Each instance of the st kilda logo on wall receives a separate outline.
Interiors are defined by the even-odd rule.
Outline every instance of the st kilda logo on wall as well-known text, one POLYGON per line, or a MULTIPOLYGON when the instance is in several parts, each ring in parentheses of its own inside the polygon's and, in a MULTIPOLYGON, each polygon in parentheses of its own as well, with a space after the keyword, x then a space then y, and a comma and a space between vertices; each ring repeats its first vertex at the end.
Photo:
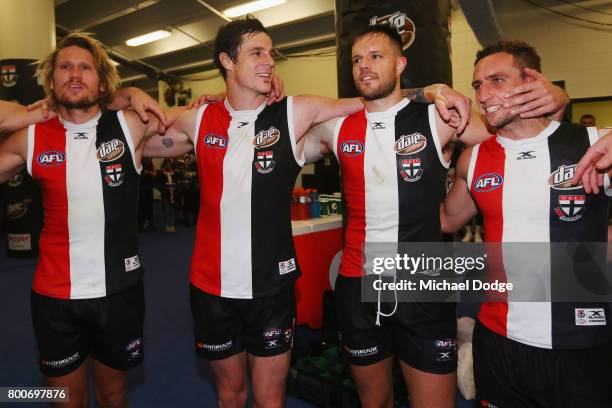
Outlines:
POLYGON ((15 65, 4 65, 0 67, 1 84, 6 88, 14 87, 17 83, 18 77, 17 71, 15 65))
POLYGON ((410 47, 414 41, 416 36, 416 30, 414 22, 403 12, 399 11, 380 17, 376 16, 371 17, 369 25, 386 24, 392 27, 396 28, 402 39, 402 49, 403 51, 410 47))

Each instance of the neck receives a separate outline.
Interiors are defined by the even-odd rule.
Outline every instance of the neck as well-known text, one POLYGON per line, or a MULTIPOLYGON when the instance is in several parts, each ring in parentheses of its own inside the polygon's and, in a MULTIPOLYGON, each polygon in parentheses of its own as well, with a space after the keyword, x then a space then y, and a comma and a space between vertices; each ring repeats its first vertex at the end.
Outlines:
POLYGON ((250 89, 245 88, 237 84, 228 77, 227 88, 227 92, 226 97, 230 105, 233 109, 238 111, 245 110, 251 110, 255 109, 265 101, 266 96, 250 89))
POLYGON ((385 97, 369 101, 364 99, 364 103, 365 107, 368 112, 380 112, 385 111, 399 103, 403 98, 400 88, 399 89, 399 82, 391 94, 385 97))
POLYGON ((497 130, 498 135, 505 137, 509 139, 516 140, 531 138, 536 136, 549 125, 551 121, 544 117, 537 117, 539 118, 522 119, 518 118, 516 120, 497 130))
POLYGON ((101 108, 97 104, 91 107, 83 109, 68 109, 65 107, 60 105, 58 112, 63 119, 72 123, 79 124, 84 123, 90 120, 97 115, 101 108))

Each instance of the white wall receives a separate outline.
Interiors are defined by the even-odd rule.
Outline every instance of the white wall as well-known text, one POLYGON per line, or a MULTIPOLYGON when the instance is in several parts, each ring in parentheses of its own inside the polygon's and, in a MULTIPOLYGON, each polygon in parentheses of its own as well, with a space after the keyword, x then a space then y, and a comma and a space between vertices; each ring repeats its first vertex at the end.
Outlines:
MULTIPOLYGON (((543 72, 552 80, 565 80, 566 89, 571 98, 580 98, 604 96, 612 96, 612 82, 610 78, 612 67, 612 26, 604 30, 594 30, 591 25, 573 22, 568 19, 537 8, 523 1, 511 0, 495 0, 494 3, 504 38, 524 41, 535 47, 542 59, 543 72)), ((474 92, 469 87, 475 54, 480 47, 460 10, 452 13, 453 82, 456 88, 472 97, 474 92)), ((567 5, 559 11, 584 18, 606 22, 611 20, 602 14, 583 13, 578 9, 567 5)), ((612 12, 612 2, 590 1, 590 6, 606 12, 612 12)))

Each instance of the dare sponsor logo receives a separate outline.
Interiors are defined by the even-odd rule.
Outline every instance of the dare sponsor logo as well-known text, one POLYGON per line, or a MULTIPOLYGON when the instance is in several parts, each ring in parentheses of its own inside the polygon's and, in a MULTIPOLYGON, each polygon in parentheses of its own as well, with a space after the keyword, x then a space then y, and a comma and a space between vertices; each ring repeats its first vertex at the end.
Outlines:
POLYGON ((397 11, 380 17, 378 16, 374 16, 370 18, 369 25, 385 24, 396 29, 402 40, 402 49, 405 50, 412 45, 416 36, 416 28, 414 23, 407 15, 407 14, 401 11, 397 11))
POLYGON ((408 135, 403 135, 398 138, 395 144, 395 148, 396 154, 401 155, 408 155, 415 154, 425 149, 427 145, 427 140, 425 136, 420 133, 416 132, 408 135))
POLYGON ((223 149, 227 148, 228 142, 228 140, 226 136, 216 134, 212 133, 208 133, 204 138, 204 142, 205 146, 212 148, 219 149, 223 149))
POLYGON ((7 205, 7 217, 10 219, 18 219, 23 217, 28 211, 28 206, 32 200, 30 199, 26 199, 19 202, 9 203, 7 205))
POLYGON ((10 187, 19 187, 22 183, 24 179, 24 175, 20 173, 19 173, 15 175, 10 179, 8 180, 7 185, 10 187))
POLYGON ((549 179, 549 183, 552 188, 559 190, 579 189, 583 186, 581 182, 576 186, 571 186, 571 181, 574 176, 577 167, 577 163, 572 165, 561 165, 550 175, 549 179))
POLYGON ((473 183, 473 187, 474 191, 482 193, 489 192, 493 191, 500 187, 503 183, 503 178, 499 174, 493 173, 486 173, 477 178, 473 183))
POLYGON ((361 142, 353 140, 349 140, 342 143, 340 150, 342 154, 349 157, 353 157, 358 156, 362 154, 364 150, 364 146, 361 142))
POLYGON ((125 146, 123 142, 117 139, 114 139, 107 142, 102 143, 98 148, 97 155, 98 160, 102 162, 110 162, 119 159, 124 154, 125 150, 125 146))
POLYGON ((279 141, 280 137, 280 131, 273 126, 272 126, 267 130, 261 130, 255 135, 254 144, 256 149, 266 148, 273 145, 279 141))
POLYGON ((48 167, 57 166, 62 165, 65 161, 65 157, 64 153, 57 151, 46 151, 38 155, 37 161, 40 165, 48 167))

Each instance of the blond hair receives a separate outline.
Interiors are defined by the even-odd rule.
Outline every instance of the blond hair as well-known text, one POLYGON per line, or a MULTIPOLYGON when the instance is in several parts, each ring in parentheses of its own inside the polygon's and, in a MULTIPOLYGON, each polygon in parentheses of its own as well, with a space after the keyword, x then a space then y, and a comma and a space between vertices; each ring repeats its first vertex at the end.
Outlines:
POLYGON ((57 57, 60 51, 65 48, 72 46, 76 46, 86 50, 92 54, 95 68, 100 78, 100 83, 103 89, 100 94, 100 100, 103 105, 107 104, 111 96, 117 88, 120 81, 118 71, 100 42, 92 37, 87 33, 77 32, 73 32, 62 38, 54 51, 45 58, 37 62, 36 76, 38 77, 39 83, 43 83, 44 91, 47 96, 54 95, 51 88, 57 57))

